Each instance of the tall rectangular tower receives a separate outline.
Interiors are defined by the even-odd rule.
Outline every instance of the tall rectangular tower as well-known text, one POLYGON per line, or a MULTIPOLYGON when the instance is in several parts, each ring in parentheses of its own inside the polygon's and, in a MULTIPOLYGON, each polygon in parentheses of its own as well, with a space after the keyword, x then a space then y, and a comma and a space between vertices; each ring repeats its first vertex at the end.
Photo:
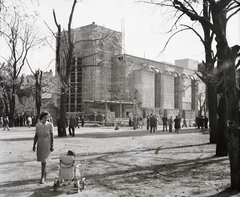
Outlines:
MULTIPOLYGON (((88 101, 111 100, 112 77, 111 73, 115 55, 120 54, 122 49, 121 46, 122 36, 121 32, 114 31, 101 26, 99 26, 94 23, 92 24, 74 29, 72 30, 72 34, 74 46, 73 57, 74 55, 73 62, 69 83, 70 87, 68 92, 67 101, 67 112, 78 112, 82 111, 82 107, 83 101, 88 100, 88 101)), ((64 59, 63 64, 64 66, 64 59)))

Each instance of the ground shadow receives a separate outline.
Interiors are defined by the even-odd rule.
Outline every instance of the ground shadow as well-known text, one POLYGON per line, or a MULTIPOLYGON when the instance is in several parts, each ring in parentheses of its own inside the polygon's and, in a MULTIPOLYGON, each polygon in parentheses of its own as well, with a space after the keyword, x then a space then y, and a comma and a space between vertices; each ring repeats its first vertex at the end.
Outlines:
POLYGON ((18 194, 21 196, 20 194, 23 192, 27 192, 25 191, 27 190, 23 191, 21 187, 24 186, 35 184, 33 185, 39 185, 39 188, 33 190, 33 194, 29 196, 34 197, 43 197, 41 196, 48 197, 57 196, 63 193, 63 191, 58 191, 54 192, 53 187, 53 186, 49 183, 53 183, 53 180, 48 180, 47 183, 43 184, 41 184, 39 183, 39 179, 27 179, 25 180, 10 181, 1 183, 0 188, 1 189, 3 189, 7 191, 9 187, 10 188, 12 187, 14 188, 18 188, 19 186, 19 190, 17 189, 17 190, 15 189, 14 193, 18 194), (50 184, 51 185, 44 185, 46 184, 50 184))
POLYGON ((87 180, 89 180, 94 187, 103 187, 112 192, 116 186, 112 183, 117 180, 118 184, 123 184, 127 185, 130 184, 140 185, 145 183, 143 182, 149 182, 156 178, 157 179, 159 178, 158 175, 160 175, 162 180, 167 182, 171 177, 175 177, 175 180, 178 176, 182 176, 186 177, 191 176, 191 170, 203 167, 209 165, 218 163, 224 161, 228 160, 228 157, 220 158, 213 156, 182 161, 161 164, 157 165, 147 166, 143 166, 129 165, 121 163, 121 159, 113 161, 110 159, 115 156, 109 155, 110 156, 104 155, 97 158, 89 161, 89 165, 92 166, 96 165, 97 160, 97 164, 101 163, 101 166, 109 166, 110 171, 106 167, 106 172, 98 174, 87 174, 87 180), (124 164, 127 168, 120 170, 116 169, 115 171, 113 168, 115 166, 123 166, 124 164))
POLYGON ((14 141, 12 142, 17 141, 29 141, 29 140, 33 141, 34 137, 33 135, 32 137, 18 138, 12 138, 0 139, 0 141, 5 141, 3 142, 7 141, 5 142, 10 141, 14 141))
POLYGON ((216 194, 212 195, 204 196, 207 197, 228 197, 235 196, 239 194, 240 197, 240 191, 235 191, 229 188, 226 189, 216 194))
POLYGON ((199 133, 206 134, 206 129, 199 129, 201 130, 193 129, 189 130, 185 129, 186 130, 181 130, 180 133, 168 132, 163 132, 159 130, 156 131, 156 133, 150 133, 150 131, 148 130, 134 130, 128 129, 130 130, 125 131, 127 130, 122 131, 120 130, 116 132, 107 131, 103 132, 97 132, 85 133, 81 134, 81 131, 77 131, 80 133, 75 134, 75 137, 86 138, 107 138, 126 137, 134 137, 156 135, 176 135, 190 133, 199 133))
MULTIPOLYGON (((203 144, 199 144, 185 145, 181 146, 163 147, 162 146, 155 148, 149 148, 139 149, 139 148, 127 150, 119 151, 115 151, 99 153, 97 152, 92 152, 88 154, 88 158, 90 157, 94 157, 92 158, 97 159, 99 155, 100 156, 111 155, 126 154, 134 152, 149 152, 154 151, 155 154, 158 154, 161 150, 176 149, 181 149, 195 147, 199 146, 203 146, 212 145, 209 143, 201 143, 203 144)), ((81 155, 77 154, 77 156, 81 157, 85 157, 85 153, 81 155)), ((58 157, 57 158, 58 160, 58 157)))
MULTIPOLYGON (((188 133, 198 133, 207 134, 209 133, 208 130, 204 129, 184 129, 179 132, 181 133, 167 132, 162 132, 161 130, 157 130, 156 133, 150 133, 150 131, 148 130, 134 130, 130 128, 129 129, 129 130, 120 130, 116 132, 109 131, 107 130, 103 132, 101 131, 102 132, 97 131, 97 127, 95 132, 87 133, 81 133, 81 130, 79 130, 75 131, 75 139, 76 137, 83 138, 107 138, 126 137, 136 137, 152 135, 176 135, 188 133)), ((12 141, 32 141, 34 137, 34 135, 31 137, 19 138, 10 138, 0 139, 0 141, 5 141, 3 142, 12 141)), ((59 137, 57 135, 53 137, 56 138, 66 138, 69 136, 59 137)))
POLYGON ((33 195, 32 193, 29 197, 49 197, 62 195, 63 193, 67 193, 61 190, 54 191, 53 186, 47 186, 45 187, 32 190, 33 191, 33 195))

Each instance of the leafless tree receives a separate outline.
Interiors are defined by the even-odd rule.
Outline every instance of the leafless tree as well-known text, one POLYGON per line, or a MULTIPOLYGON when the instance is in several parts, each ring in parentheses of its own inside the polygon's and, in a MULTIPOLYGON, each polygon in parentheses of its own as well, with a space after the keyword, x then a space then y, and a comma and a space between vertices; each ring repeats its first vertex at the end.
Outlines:
MULTIPOLYGON (((67 30, 62 29, 62 25, 58 23, 56 14, 53 9, 53 15, 54 19, 57 29, 57 34, 55 35, 56 39, 56 70, 59 76, 61 82, 61 86, 60 111, 60 119, 58 127, 59 127, 58 132, 58 136, 62 137, 66 135, 66 100, 68 91, 70 91, 69 79, 73 65, 75 61, 74 56, 78 57, 78 60, 76 61, 82 61, 82 60, 91 56, 97 55, 97 53, 88 55, 83 57, 80 57, 75 53, 74 49, 76 45, 81 43, 92 42, 92 43, 100 41, 111 42, 111 38, 112 34, 111 32, 103 32, 99 37, 87 40, 82 39, 80 40, 75 40, 74 33, 71 27, 74 12, 76 4, 77 4, 77 0, 73 0, 71 11, 69 17, 67 30)), ((101 61, 99 64, 93 65, 80 65, 84 67, 87 66, 101 66, 101 61)))
POLYGON ((37 120, 39 117, 41 112, 42 100, 42 74, 43 74, 42 70, 38 69, 37 71, 33 72, 33 71, 27 59, 26 61, 35 79, 35 101, 37 112, 37 120))
POLYGON ((19 76, 26 61, 27 56, 30 50, 38 45, 44 41, 38 37, 34 27, 35 19, 25 14, 23 15, 19 11, 13 4, 12 7, 7 8, 12 10, 2 19, 2 27, 0 31, 2 37, 5 41, 6 46, 10 53, 10 57, 5 57, 1 56, 7 63, 10 68, 11 72, 11 77, 12 83, 11 92, 9 117, 10 121, 10 126, 13 126, 13 121, 15 113, 16 88, 17 79, 19 76))
MULTIPOLYGON (((240 48, 239 43, 233 47, 229 46, 226 34, 227 22, 240 11, 240 5, 239 1, 231 0, 221 0, 217 1, 213 0, 205 0, 201 1, 185 0, 182 1, 178 0, 153 0, 149 1, 140 1, 159 6, 167 7, 171 9, 175 10, 175 15, 177 18, 174 23, 173 27, 178 27, 182 17, 187 16, 193 23, 198 22, 202 28, 204 34, 203 38, 192 26, 183 25, 184 29, 178 30, 176 31, 179 32, 189 29, 195 32, 202 42, 205 50, 205 62, 204 60, 205 71, 201 77, 207 85, 208 95, 207 94, 210 119, 210 131, 216 130, 216 124, 217 110, 218 108, 218 114, 221 114, 221 119, 224 124, 228 125, 225 130, 221 128, 224 132, 216 138, 217 144, 220 143, 222 148, 223 146, 222 139, 228 135, 228 150, 226 145, 219 153, 219 155, 225 155, 229 152, 231 175, 231 187, 234 189, 240 189, 240 147, 238 125, 239 125, 238 104, 236 88, 236 77, 235 70, 239 65, 238 59, 240 55, 239 52, 240 48), (217 108, 217 85, 222 81, 222 88, 218 88, 222 97, 217 108), (213 53, 213 38, 216 42, 216 54, 213 53), (197 5, 202 5, 202 9, 197 10, 197 5), (216 62, 218 66, 215 68, 216 62)), ((211 134, 210 137, 215 137, 215 134, 211 134)), ((226 142, 227 140, 223 140, 223 142, 226 142)))

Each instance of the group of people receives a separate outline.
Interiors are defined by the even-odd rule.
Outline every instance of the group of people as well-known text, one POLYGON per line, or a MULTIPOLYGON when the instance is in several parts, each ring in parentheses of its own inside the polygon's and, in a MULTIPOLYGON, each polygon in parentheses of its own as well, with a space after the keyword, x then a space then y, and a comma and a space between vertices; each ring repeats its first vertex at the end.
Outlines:
POLYGON ((199 129, 202 128, 202 129, 205 128, 207 129, 208 127, 208 120, 207 116, 203 117, 204 116, 198 116, 200 117, 196 117, 195 120, 195 127, 199 129))
POLYGON ((21 126, 26 126, 30 127, 34 122, 34 126, 37 121, 37 118, 33 116, 17 115, 18 116, 14 117, 14 126, 18 127, 21 126))
MULTIPOLYGON (((162 118, 163 127, 163 131, 162 129, 163 133, 165 130, 168 131, 168 126, 169 128, 169 132, 172 132, 173 128, 173 122, 174 124, 175 132, 178 133, 181 127, 181 119, 179 115, 174 118, 176 119, 173 119, 171 115, 169 119, 168 119, 165 114, 162 118)), ((147 129, 148 131, 150 128, 150 133, 155 133, 156 129, 157 131, 158 119, 156 115, 154 115, 151 114, 147 116, 147 129)))
POLYGON ((141 116, 135 115, 133 118, 129 117, 129 126, 133 126, 133 128, 134 130, 139 128, 143 128, 143 118, 141 116))
MULTIPOLYGON (((51 153, 54 149, 53 147, 54 143, 53 132, 53 125, 51 121, 49 121, 50 114, 48 112, 44 111, 45 112, 42 112, 39 118, 40 122, 36 124, 36 130, 34 138, 33 147, 32 151, 36 152, 37 157, 37 161, 41 162, 41 176, 40 183, 44 183, 46 179, 46 164, 47 162, 50 158, 51 153), (37 144, 37 149, 36 147, 37 144)), ((169 119, 165 114, 162 118, 163 128, 162 132, 167 131, 172 132, 173 128, 173 124, 174 124, 175 132, 178 133, 181 127, 181 119, 179 115, 174 118, 176 119, 173 119, 171 115, 169 119)), ((80 119, 83 127, 84 125, 84 114, 81 118, 75 118, 72 114, 71 117, 66 119, 67 123, 67 125, 69 128, 69 132, 70 136, 75 136, 75 128, 80 125, 78 124, 80 119)), ((147 116, 147 129, 149 130, 150 128, 150 133, 154 133, 157 129, 158 117, 155 115, 151 114, 147 116)), ((206 117, 204 119, 200 117, 202 119, 196 119, 196 125, 200 127, 202 127, 202 126, 204 122, 206 128, 208 120, 206 117)), ((187 127, 185 118, 183 118, 183 123, 182 127, 186 125, 187 127)), ((142 121, 142 119, 135 117, 135 122, 140 121, 142 121)))
MULTIPOLYGON (((66 117, 66 127, 68 127, 69 136, 70 136, 74 137, 75 135, 75 129, 76 127, 80 128, 80 123, 82 127, 84 127, 85 121, 85 115, 80 116, 82 117, 77 116, 79 117, 75 117, 72 115, 71 114, 70 118, 66 117)), ((60 128, 60 117, 57 121, 57 126, 59 130, 60 128)))

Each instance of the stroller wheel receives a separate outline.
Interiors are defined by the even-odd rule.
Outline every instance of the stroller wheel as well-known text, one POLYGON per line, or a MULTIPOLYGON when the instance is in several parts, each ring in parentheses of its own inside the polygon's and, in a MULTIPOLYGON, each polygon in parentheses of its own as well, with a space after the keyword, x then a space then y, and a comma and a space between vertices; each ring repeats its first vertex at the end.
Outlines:
POLYGON ((59 186, 60 184, 58 179, 56 183, 55 181, 53 187, 54 191, 57 191, 57 189, 59 186))

